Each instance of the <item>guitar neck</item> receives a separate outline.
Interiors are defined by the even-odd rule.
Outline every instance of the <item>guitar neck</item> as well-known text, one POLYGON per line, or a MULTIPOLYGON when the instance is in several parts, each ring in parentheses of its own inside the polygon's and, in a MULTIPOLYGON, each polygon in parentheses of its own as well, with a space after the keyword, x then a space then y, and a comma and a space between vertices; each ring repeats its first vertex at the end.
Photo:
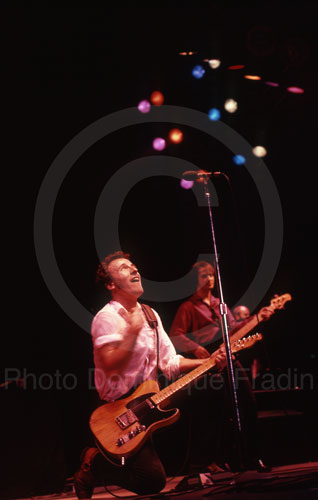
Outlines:
MULTIPOLYGON (((232 335, 230 337, 230 344, 231 344, 236 341, 241 339, 246 335, 254 328, 259 324, 258 320, 256 315, 252 317, 250 321, 249 321, 242 327, 232 335)), ((221 345, 224 346, 224 343, 221 345)))
MULTIPOLYGON (((151 400, 157 405, 170 399, 177 392, 198 378, 206 373, 215 366, 215 355, 213 355, 205 362, 176 381, 159 392, 151 396, 151 400)), ((236 352, 243 347, 238 346, 235 347, 235 344, 248 334, 251 330, 257 326, 259 322, 256 314, 250 320, 230 337, 231 351, 236 352), (236 349, 233 351, 233 347, 236 349)), ((277 308, 282 308, 282 307, 286 301, 291 300, 291 294, 286 294, 284 295, 273 299, 268 309, 273 311, 277 308)), ((255 340, 259 340, 263 337, 259 334, 255 334, 259 336, 255 340)), ((249 345, 252 345, 251 341, 249 345)))
POLYGON ((207 361, 185 375, 173 383, 151 397, 151 399, 156 405, 170 399, 172 396, 202 375, 206 373, 216 364, 214 355, 207 360, 207 361))

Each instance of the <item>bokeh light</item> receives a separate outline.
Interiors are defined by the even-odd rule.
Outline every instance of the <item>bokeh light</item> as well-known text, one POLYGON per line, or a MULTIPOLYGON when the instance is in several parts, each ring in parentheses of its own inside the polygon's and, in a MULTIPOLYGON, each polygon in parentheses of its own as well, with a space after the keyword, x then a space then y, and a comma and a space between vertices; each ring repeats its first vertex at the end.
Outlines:
POLYGON ((208 116, 210 120, 215 121, 219 120, 221 116, 221 115, 220 111, 216 108, 211 108, 208 113, 208 116))
POLYGON ((279 84, 275 82, 269 81, 264 81, 264 85, 265 84, 272 87, 279 87, 279 84))
POLYGON ((253 154, 258 157, 262 157, 266 156, 267 152, 266 148, 262 146, 258 145, 259 146, 255 146, 252 151, 253 151, 253 154))
POLYGON ((181 179, 180 184, 183 189, 191 189, 193 187, 194 181, 190 181, 183 179, 181 179))
POLYGON ((154 149, 158 151, 162 151, 166 146, 166 142, 164 138, 158 137, 154 139, 152 144, 154 149))
POLYGON ((221 61, 218 59, 209 59, 208 62, 209 65, 212 69, 216 69, 221 65, 221 61))
POLYGON ((162 105, 164 101, 164 97, 162 93, 159 91, 153 91, 150 98, 152 104, 156 106, 160 106, 162 105))
POLYGON ((142 113, 148 113, 150 111, 151 107, 151 106, 150 102, 146 100, 143 100, 139 102, 138 106, 138 110, 142 113))
POLYGON ((174 128, 169 133, 169 137, 170 141, 177 144, 181 142, 182 142, 183 138, 183 133, 180 129, 174 128))
POLYGON ((242 69, 246 66, 241 64, 239 65, 233 65, 228 67, 229 70, 237 70, 242 69))
POLYGON ((250 80, 261 80, 261 77, 257 75, 244 75, 244 78, 250 80))
POLYGON ((291 86, 293 87, 288 87, 287 90, 288 92, 298 94, 302 94, 304 93, 304 89, 303 89, 299 87, 291 86))
POLYGON ((238 108, 238 104, 234 99, 230 98, 225 101, 224 106, 225 110, 230 113, 234 113, 237 109, 238 108))
POLYGON ((200 65, 196 65, 192 70, 192 74, 196 79, 200 79, 204 76, 205 72, 205 69, 200 65))
POLYGON ((241 165, 245 164, 246 160, 246 158, 242 155, 238 154, 232 157, 233 161, 236 165, 241 165))

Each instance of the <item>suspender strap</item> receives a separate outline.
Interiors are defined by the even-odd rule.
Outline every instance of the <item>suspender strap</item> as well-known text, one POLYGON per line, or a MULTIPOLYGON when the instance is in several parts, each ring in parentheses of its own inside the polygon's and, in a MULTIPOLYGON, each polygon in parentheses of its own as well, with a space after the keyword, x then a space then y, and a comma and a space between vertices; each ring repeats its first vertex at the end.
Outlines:
POLYGON ((152 309, 149 305, 145 304, 141 304, 142 309, 147 321, 152 329, 155 329, 156 333, 157 345, 157 373, 159 369, 159 341, 158 326, 158 322, 156 317, 152 309))

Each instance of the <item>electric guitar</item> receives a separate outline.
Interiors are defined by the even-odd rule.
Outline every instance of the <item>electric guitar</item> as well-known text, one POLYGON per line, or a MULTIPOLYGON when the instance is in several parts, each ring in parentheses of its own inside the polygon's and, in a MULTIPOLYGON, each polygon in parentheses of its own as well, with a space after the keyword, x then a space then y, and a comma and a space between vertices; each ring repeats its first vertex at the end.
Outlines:
MULTIPOLYGON (((172 396, 209 371, 215 366, 216 352, 208 360, 173 383, 161 390, 155 380, 145 381, 127 398, 104 404, 93 412, 90 419, 90 427, 98 447, 102 453, 117 459, 127 458, 137 452, 154 431, 160 428, 168 426, 175 422, 180 416, 179 408, 166 409, 171 403, 172 396)), ((241 340, 239 339, 230 344, 232 353, 248 348, 262 339, 262 335, 257 333, 241 340)))

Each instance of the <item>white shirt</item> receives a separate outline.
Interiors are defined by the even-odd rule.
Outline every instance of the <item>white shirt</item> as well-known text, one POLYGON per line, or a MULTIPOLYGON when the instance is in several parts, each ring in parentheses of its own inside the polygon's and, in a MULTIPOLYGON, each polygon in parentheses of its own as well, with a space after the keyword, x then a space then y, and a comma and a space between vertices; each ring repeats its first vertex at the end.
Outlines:
MULTIPOLYGON (((118 302, 112 300, 103 307, 95 316, 92 323, 91 331, 94 349, 95 375, 95 385, 101 399, 108 401, 114 401, 129 391, 133 386, 137 386, 146 380, 155 380, 157 375, 156 371, 157 363, 157 344, 156 331, 150 327, 143 313, 144 320, 144 324, 137 336, 130 359, 119 374, 114 374, 107 377, 99 354, 100 348, 106 344, 121 341, 128 323, 121 314, 126 309, 118 302)), ((179 375, 179 358, 183 356, 176 355, 176 351, 169 337, 164 329, 159 315, 154 311, 158 324, 159 346, 159 366, 162 372, 170 379, 179 375)))

